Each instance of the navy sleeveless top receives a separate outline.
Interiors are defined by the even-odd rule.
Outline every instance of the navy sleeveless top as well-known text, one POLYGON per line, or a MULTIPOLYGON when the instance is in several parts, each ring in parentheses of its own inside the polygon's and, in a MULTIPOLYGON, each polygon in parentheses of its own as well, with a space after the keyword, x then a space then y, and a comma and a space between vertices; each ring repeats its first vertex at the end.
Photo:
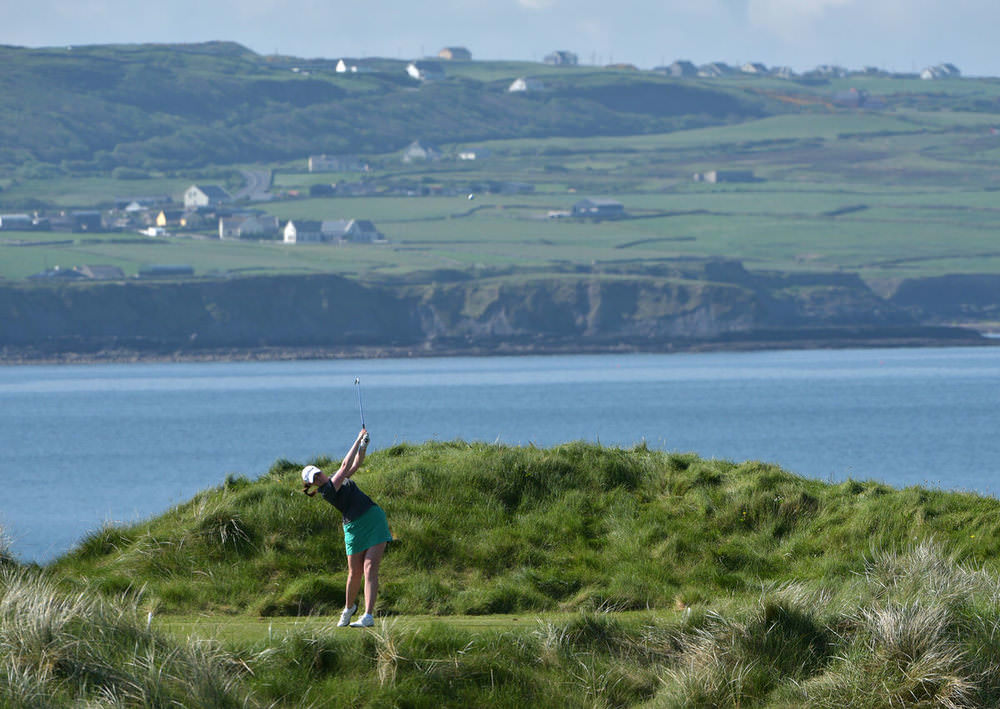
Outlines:
POLYGON ((323 495, 324 499, 331 504, 341 512, 345 524, 357 519, 376 504, 361 490, 353 480, 347 479, 342 482, 339 490, 335 489, 331 480, 319 488, 319 492, 323 495))

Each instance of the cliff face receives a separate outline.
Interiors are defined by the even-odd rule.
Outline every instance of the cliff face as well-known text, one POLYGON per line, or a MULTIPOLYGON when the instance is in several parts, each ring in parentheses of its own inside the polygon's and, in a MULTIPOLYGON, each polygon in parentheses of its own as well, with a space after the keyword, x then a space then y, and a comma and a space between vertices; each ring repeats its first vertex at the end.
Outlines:
POLYGON ((734 263, 712 263, 648 270, 642 274, 572 273, 474 279, 458 275, 426 284, 368 286, 339 276, 256 277, 217 281, 100 283, 0 287, 0 345, 9 354, 48 355, 126 350, 141 354, 196 353, 214 350, 317 349, 348 354, 359 349, 420 352, 581 350, 620 347, 663 348, 760 341, 800 341, 811 336, 833 345, 839 336, 920 338, 920 323, 915 310, 879 297, 853 275, 790 276, 779 274, 750 274, 734 263))
POLYGON ((888 297, 890 303, 929 321, 942 322, 967 321, 1000 321, 1000 275, 965 274, 906 280, 900 283, 888 297))

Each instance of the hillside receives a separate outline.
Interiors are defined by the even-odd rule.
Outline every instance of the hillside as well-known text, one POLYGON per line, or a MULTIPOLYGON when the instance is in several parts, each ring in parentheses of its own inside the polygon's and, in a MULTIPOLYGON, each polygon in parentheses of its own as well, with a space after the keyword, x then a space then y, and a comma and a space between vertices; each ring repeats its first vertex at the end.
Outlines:
POLYGON ((13 706, 311 706, 516 707, 613 706, 690 707, 995 706, 1000 698, 997 571, 1000 506, 994 498, 849 480, 835 485, 807 479, 764 463, 705 460, 692 455, 571 443, 547 449, 457 442, 394 446, 371 454, 357 480, 386 509, 395 537, 382 566, 378 623, 368 631, 332 627, 343 600, 344 565, 339 517, 324 501, 299 494, 299 464, 281 460, 259 479, 232 478, 147 522, 99 530, 43 571, 0 557, 0 703, 13 706))
MULTIPOLYGON (((365 60, 363 73, 337 74, 334 61, 260 56, 236 44, 219 42, 196 45, 89 46, 54 49, 0 48, 0 58, 5 68, 0 84, 6 100, 0 105, 0 165, 27 177, 52 172, 108 171, 115 167, 170 170, 208 165, 289 160, 315 153, 384 153, 398 150, 415 139, 449 142, 523 137, 613 135, 659 132, 690 124, 705 125, 763 115, 765 99, 722 88, 686 87, 657 76, 625 77, 610 71, 565 71, 551 78, 551 90, 537 95, 520 96, 507 93, 508 81, 453 75, 445 80, 422 85, 405 74, 406 62, 398 60, 365 60)), ((531 72, 532 64, 515 68, 531 72)))
MULTIPOLYGON (((969 561, 995 561, 1000 550, 1000 502, 986 498, 912 488, 898 491, 876 483, 852 481, 834 485, 804 479, 770 465, 752 462, 738 464, 637 448, 625 451, 576 442, 549 449, 455 442, 399 445, 372 453, 357 480, 386 510, 397 542, 386 559, 381 609, 386 614, 482 614, 611 607, 623 610, 714 603, 730 595, 756 594, 761 584, 796 580, 834 584, 846 582, 866 555, 932 538, 969 561)), ((144 586, 147 599, 162 613, 218 611, 269 615, 333 613, 343 601, 340 519, 321 498, 309 499, 297 492, 301 462, 279 461, 259 480, 233 479, 143 524, 98 530, 52 567, 72 588, 86 582, 112 594, 144 586)), ((328 470, 337 463, 324 459, 313 462, 328 470)))

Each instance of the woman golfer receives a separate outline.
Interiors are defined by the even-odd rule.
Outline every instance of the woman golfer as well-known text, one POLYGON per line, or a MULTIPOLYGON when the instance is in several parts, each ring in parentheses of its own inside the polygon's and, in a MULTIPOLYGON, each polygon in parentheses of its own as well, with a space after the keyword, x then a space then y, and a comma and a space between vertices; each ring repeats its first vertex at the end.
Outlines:
POLYGON ((378 570, 386 545, 392 538, 384 511, 377 505, 350 479, 363 463, 369 439, 367 432, 363 427, 336 473, 328 477, 317 466, 309 465, 302 470, 303 492, 310 496, 318 492, 342 514, 348 566, 345 607, 337 626, 368 627, 374 624, 373 614, 378 588, 378 570), (363 578, 365 585, 365 612, 358 621, 351 623, 350 619, 357 610, 356 600, 363 578))

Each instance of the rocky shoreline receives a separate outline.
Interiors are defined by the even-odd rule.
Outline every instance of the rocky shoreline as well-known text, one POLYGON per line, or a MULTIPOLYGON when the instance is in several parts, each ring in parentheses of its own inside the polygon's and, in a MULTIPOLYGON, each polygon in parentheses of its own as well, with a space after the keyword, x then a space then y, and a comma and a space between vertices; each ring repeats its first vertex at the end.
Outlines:
POLYGON ((528 274, 521 278, 473 279, 454 274, 418 284, 368 284, 329 274, 303 277, 252 277, 185 284, 169 282, 32 287, 0 285, 0 364, 186 361, 264 361, 309 359, 569 354, 990 345, 999 342, 976 331, 996 327, 1000 279, 954 277, 901 284, 893 293, 878 294, 854 274, 764 274, 747 272, 738 262, 712 261, 653 266, 638 274, 592 273, 528 274))
POLYGON ((970 328, 948 327, 924 327, 895 332, 862 329, 813 332, 783 332, 759 333, 755 336, 706 340, 688 339, 654 342, 619 341, 615 342, 528 342, 515 340, 485 344, 430 342, 409 346, 394 345, 378 346, 212 348, 168 349, 107 348, 90 351, 45 351, 31 347, 0 347, 0 366, 29 365, 73 365, 117 363, 298 361, 303 360, 559 355, 758 351, 870 348, 979 347, 1000 345, 1000 339, 987 337, 970 328))

